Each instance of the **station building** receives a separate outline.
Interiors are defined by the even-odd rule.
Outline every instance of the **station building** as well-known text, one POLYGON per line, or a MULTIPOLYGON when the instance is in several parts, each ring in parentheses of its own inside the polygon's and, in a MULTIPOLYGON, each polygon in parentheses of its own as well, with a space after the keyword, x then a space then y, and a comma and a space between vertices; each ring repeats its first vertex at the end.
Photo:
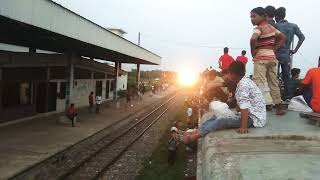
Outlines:
POLYGON ((73 12, 50 0, 4 0, 0 7, 0 46, 0 122, 31 116, 39 113, 62 112, 72 103, 79 107, 88 106, 88 96, 92 90, 96 95, 102 96, 103 101, 117 99, 116 91, 127 89, 127 73, 120 68, 122 63, 137 64, 137 83, 140 78, 140 64, 157 65, 161 63, 161 57, 150 51, 129 41, 123 37, 124 31, 120 29, 107 29, 73 12), (100 61, 114 62, 114 67, 100 61), (16 50, 20 48, 26 49, 23 51, 16 50))

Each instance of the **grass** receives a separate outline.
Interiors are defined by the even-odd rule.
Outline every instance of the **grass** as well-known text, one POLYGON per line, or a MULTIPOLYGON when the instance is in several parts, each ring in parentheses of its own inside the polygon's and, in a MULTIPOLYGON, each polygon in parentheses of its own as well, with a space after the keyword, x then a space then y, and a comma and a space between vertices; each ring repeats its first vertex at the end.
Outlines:
MULTIPOLYGON (((184 173, 186 162, 186 156, 185 145, 179 144, 174 165, 169 165, 167 162, 167 154, 168 152, 167 147, 167 143, 170 138, 170 135, 167 130, 166 132, 160 140, 158 145, 155 149, 152 154, 149 158, 145 160, 144 164, 144 168, 140 171, 139 175, 134 179, 139 180, 177 180, 184 179, 184 173)), ((182 121, 183 124, 185 124, 186 114, 186 107, 183 106, 176 114, 174 119, 182 121)))

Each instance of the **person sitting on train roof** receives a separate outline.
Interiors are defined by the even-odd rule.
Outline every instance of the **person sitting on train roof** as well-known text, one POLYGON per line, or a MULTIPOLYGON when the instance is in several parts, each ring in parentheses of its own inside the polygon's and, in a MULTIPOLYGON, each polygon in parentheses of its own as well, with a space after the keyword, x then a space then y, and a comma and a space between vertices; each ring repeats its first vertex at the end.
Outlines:
POLYGON ((318 68, 313 68, 309 69, 305 77, 301 83, 303 94, 303 96, 308 105, 311 107, 314 112, 320 112, 320 67, 316 67, 318 68))
POLYGON ((265 102, 262 94, 260 90, 254 82, 248 78, 244 77, 245 75, 245 65, 241 62, 232 62, 229 68, 229 79, 237 83, 237 86, 235 95, 238 106, 237 108, 240 112, 240 114, 236 114, 235 116, 221 117, 214 116, 201 125, 199 129, 196 130, 190 134, 186 133, 182 133, 175 136, 177 139, 186 144, 193 142, 209 133, 217 130, 233 128, 239 128, 239 133, 244 134, 249 132, 247 128, 252 127, 260 128, 265 126, 266 122, 266 111, 265 102))
POLYGON ((232 62, 234 62, 234 61, 233 57, 228 54, 229 53, 229 49, 230 48, 226 47, 223 49, 224 53, 219 59, 219 68, 222 70, 227 69, 232 62))
POLYGON ((216 87, 216 84, 224 83, 224 82, 223 78, 218 76, 216 71, 214 70, 212 70, 207 73, 207 77, 208 81, 206 85, 206 90, 205 95, 208 101, 210 101, 214 98, 216 98, 223 102, 227 102, 228 98, 228 89, 225 87, 216 87))
POLYGON ((287 100, 291 100, 292 98, 296 96, 300 86, 301 82, 301 80, 299 78, 300 73, 300 69, 298 68, 295 68, 291 69, 291 77, 289 81, 288 82, 288 88, 287 93, 288 93, 286 98, 287 100))

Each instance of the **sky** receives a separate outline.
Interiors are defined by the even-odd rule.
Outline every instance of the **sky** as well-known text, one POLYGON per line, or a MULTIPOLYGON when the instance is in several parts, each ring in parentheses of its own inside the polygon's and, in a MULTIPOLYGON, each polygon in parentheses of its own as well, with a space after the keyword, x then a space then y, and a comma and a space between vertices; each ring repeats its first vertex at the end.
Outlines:
MULTIPOLYGON (((163 57, 161 66, 142 66, 143 70, 155 69, 168 70, 177 70, 189 67, 198 72, 210 66, 218 69, 218 59, 223 53, 223 47, 228 46, 230 49, 230 54, 235 58, 239 55, 242 49, 249 51, 249 40, 252 33, 253 27, 250 21, 250 11, 254 8, 260 6, 264 7, 270 5, 277 7, 284 6, 287 10, 287 20, 297 24, 305 35, 306 39, 299 51, 294 57, 293 63, 293 67, 299 67, 302 71, 303 76, 310 67, 317 66, 317 62, 319 57, 317 42, 319 39, 319 25, 316 17, 320 17, 320 12, 318 9, 320 1, 316 0, 240 0, 133 0, 53 0, 56 2, 84 17, 102 26, 107 27, 121 28, 127 32, 125 38, 135 43, 138 41, 138 33, 141 32, 141 46, 163 57)), ((247 66, 247 74, 251 74, 253 69, 252 58, 248 52, 250 61, 247 66)))

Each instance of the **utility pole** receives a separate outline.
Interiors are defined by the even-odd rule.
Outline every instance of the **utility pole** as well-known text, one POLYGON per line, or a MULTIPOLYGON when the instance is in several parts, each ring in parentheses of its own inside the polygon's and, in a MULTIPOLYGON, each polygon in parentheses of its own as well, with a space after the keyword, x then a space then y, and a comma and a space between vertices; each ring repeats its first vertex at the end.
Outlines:
POLYGON ((140 47, 141 39, 141 33, 139 31, 138 36, 138 44, 140 47))

